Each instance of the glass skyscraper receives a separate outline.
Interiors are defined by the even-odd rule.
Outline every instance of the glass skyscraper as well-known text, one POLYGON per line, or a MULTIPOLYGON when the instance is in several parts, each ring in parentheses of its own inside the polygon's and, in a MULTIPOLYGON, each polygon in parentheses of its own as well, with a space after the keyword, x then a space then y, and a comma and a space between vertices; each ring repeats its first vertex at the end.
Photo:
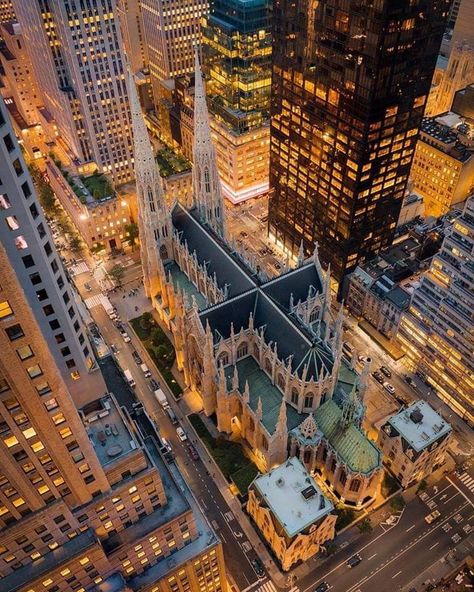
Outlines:
POLYGON ((269 233, 279 244, 296 253, 303 238, 306 252, 311 252, 315 241, 319 241, 321 258, 331 265, 335 277, 339 280, 365 258, 391 243, 409 175, 411 164, 449 7, 449 0, 359 0, 275 0, 273 8, 273 65, 271 119, 269 233))
POLYGON ((219 166, 226 196, 236 203, 268 188, 268 165, 270 92, 271 88, 271 51, 270 0, 215 0, 211 5, 209 15, 202 20, 203 65, 207 82, 206 88, 214 132, 217 136, 217 147, 219 166))

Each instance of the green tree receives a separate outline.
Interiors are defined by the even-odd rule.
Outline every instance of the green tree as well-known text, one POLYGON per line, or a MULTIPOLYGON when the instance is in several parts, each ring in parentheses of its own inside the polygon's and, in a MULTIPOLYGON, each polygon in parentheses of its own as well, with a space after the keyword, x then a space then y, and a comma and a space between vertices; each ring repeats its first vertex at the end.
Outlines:
POLYGON ((361 533, 368 533, 372 532, 373 528, 370 519, 367 517, 360 521, 357 525, 358 528, 361 533))
POLYGON ((82 241, 80 237, 76 234, 75 234, 70 238, 69 243, 69 250, 74 254, 78 255, 82 253, 84 249, 84 246, 82 241))
POLYGON ((144 312, 141 317, 140 322, 140 327, 145 331, 149 331, 151 328, 153 320, 153 315, 149 312, 144 312))
POLYGON ((50 186, 43 180, 39 185, 38 190, 38 194, 40 203, 42 207, 47 214, 52 215, 56 214, 58 210, 58 207, 54 193, 50 186))
POLYGON ((353 509, 340 507, 336 509, 337 516, 336 525, 336 530, 340 530, 351 523, 355 517, 355 513, 353 509))
POLYGON ((98 243, 92 247, 91 247, 90 251, 93 253, 97 253, 96 254, 106 249, 103 243, 98 243))
POLYGON ((115 264, 108 273, 118 287, 122 287, 122 282, 125 272, 125 270, 123 266, 119 264, 115 264))
POLYGON ((422 479, 419 483, 416 490, 416 493, 418 493, 422 492, 426 490, 428 485, 426 480, 424 479, 422 479))
POLYGON ((137 243, 137 240, 139 236, 139 231, 138 226, 135 222, 131 222, 130 224, 125 225, 125 229, 126 235, 125 241, 131 246, 132 250, 133 250, 137 243))
POLYGON ((406 503, 404 499, 401 495, 396 495, 395 497, 391 499, 390 504, 391 508, 395 511, 400 511, 405 507, 406 503))
POLYGON ((151 336, 152 344, 156 347, 160 346, 164 341, 164 335, 162 329, 158 327, 155 327, 151 332, 151 336))

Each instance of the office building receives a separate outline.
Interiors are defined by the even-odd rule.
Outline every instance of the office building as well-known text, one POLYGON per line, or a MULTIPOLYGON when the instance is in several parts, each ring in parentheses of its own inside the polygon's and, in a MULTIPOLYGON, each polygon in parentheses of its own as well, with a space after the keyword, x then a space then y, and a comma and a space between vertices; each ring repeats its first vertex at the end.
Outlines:
POLYGON ((208 11, 208 0, 181 0, 171 3, 166 0, 141 0, 141 5, 144 35, 146 47, 146 57, 150 75, 155 108, 158 113, 166 100, 169 85, 173 86, 173 78, 194 72, 194 49, 200 45, 200 18, 208 11))
POLYGON ((366 258, 391 244, 408 179, 416 142, 449 9, 449 1, 435 0, 428 5, 404 0, 401 5, 386 0, 378 4, 362 3, 360 11, 354 11, 334 0, 313 3, 309 0, 281 0, 273 6, 273 64, 271 118, 269 232, 276 243, 296 254, 303 239, 306 253, 317 240, 323 262, 330 263, 337 282, 366 258))
POLYGON ((14 9, 12 0, 0 0, 0 23, 4 23, 14 21, 16 20, 16 17, 14 9))
POLYGON ((332 513, 334 506, 324 494, 299 460, 295 458, 289 458, 285 463, 272 469, 269 473, 256 477, 249 488, 249 498, 247 504, 247 511, 276 556, 284 572, 288 571, 295 563, 307 561, 320 550, 323 545, 335 537, 336 514, 332 513))
POLYGON ((452 433, 451 427, 426 401, 417 401, 390 418, 381 428, 379 434, 379 444, 384 456, 384 464, 399 481, 404 489, 428 477, 443 464, 452 433))
MULTIPOLYGON (((439 217, 447 213, 453 206, 462 202, 468 197, 474 187, 474 143, 472 139, 474 132, 474 118, 467 118, 456 112, 452 111, 435 117, 423 119, 411 171, 411 179, 413 183, 414 190, 423 197, 425 209, 425 216, 439 217)), ((470 91, 471 104, 474 105, 474 85, 470 91)))
MULTIPOLYGON (((15 312, 16 302, 29 309, 32 316, 31 323, 37 323, 43 337, 49 344, 48 356, 52 356, 64 382, 77 403, 83 403, 89 392, 104 392, 105 387, 95 361, 91 347, 75 305, 75 294, 67 279, 57 254, 40 206, 34 195, 33 185, 9 121, 5 104, 1 100, 1 152, 0 173, 1 185, 0 213, 3 219, 0 229, 0 237, 4 250, 4 262, 1 267, 4 275, 0 284, 5 292, 12 290, 10 297, 4 299, 2 318, 14 321, 13 341, 22 340, 23 327, 21 321, 22 315, 15 312), (8 275, 16 275, 20 291, 15 293, 16 283, 7 281, 8 275)), ((48 380, 38 378, 38 389, 47 388, 48 380)), ((45 365, 40 365, 34 370, 40 378, 45 365)))
POLYGON ((440 252, 433 257, 430 268, 423 276, 419 288, 414 291, 409 311, 401 317, 397 338, 406 354, 406 362, 412 370, 417 371, 431 386, 439 397, 470 424, 474 424, 474 360, 472 354, 474 347, 474 339, 472 331, 474 319, 474 298, 472 289, 474 262, 474 199, 470 198, 466 203, 463 214, 454 221, 451 232, 446 234, 440 252))
POLYGON ((171 592, 178 586, 185 591, 198 588, 203 592, 227 592, 221 544, 206 521, 178 470, 171 474, 157 447, 154 426, 146 414, 141 412, 139 430, 130 416, 135 399, 127 388, 112 359, 107 359, 107 387, 99 370, 89 381, 83 360, 94 359, 74 304, 72 291, 50 237, 2 102, 0 106, 0 191, 0 385, 0 589, 12 592, 85 590, 121 582, 121 588, 146 592, 171 592), (121 403, 106 389, 113 384, 121 403), (79 392, 73 390, 75 380, 81 387, 79 392))
POLYGON ((92 0, 86 4, 66 3, 60 0, 33 1, 13 0, 24 41, 33 66, 33 70, 44 97, 44 106, 55 119, 58 129, 58 141, 77 158, 77 165, 86 164, 109 176, 117 186, 133 179, 133 171, 128 96, 124 72, 125 62, 115 0, 92 0))
POLYGON ((474 31, 472 25, 474 21, 474 0, 460 0, 458 6, 456 19, 452 33, 452 45, 456 44, 456 43, 465 41, 470 45, 474 47, 474 31))
POLYGON ((211 4, 210 13, 202 18, 202 37, 203 67, 206 77, 206 87, 212 127, 216 145, 218 165, 224 194, 232 203, 238 203, 268 190, 270 90, 271 86, 271 41, 270 4, 268 0, 217 0, 211 4))
POLYGON ((143 31, 142 8, 140 0, 117 0, 117 14, 121 29, 123 43, 129 67, 134 74, 139 72, 145 68, 147 60, 144 35, 143 31))

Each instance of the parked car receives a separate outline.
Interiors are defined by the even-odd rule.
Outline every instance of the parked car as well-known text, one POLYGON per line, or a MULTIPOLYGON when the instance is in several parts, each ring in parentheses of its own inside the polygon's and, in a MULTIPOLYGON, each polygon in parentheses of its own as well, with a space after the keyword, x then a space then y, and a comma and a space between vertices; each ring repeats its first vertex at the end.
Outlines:
POLYGON ((314 592, 326 592, 330 587, 328 583, 327 582, 323 582, 317 586, 314 592))
POLYGON ((173 425, 177 425, 178 423, 178 419, 176 415, 172 409, 168 406, 169 407, 164 408, 165 413, 167 414, 170 420, 173 425))
POLYGON ((440 516, 441 515, 439 510, 436 510, 434 511, 425 517, 425 521, 429 524, 430 524, 437 520, 440 516))
POLYGON ((133 350, 132 355, 132 356, 134 360, 137 365, 141 365, 143 362, 140 356, 136 350, 133 350))
POLYGON ((372 373, 372 375, 376 381, 382 384, 384 383, 385 379, 382 373, 378 371, 376 371, 372 373))
POLYGON ((152 379, 149 381, 149 385, 152 392, 153 390, 153 392, 161 388, 159 382, 154 379, 152 379))
POLYGON ((362 560, 361 556, 358 553, 354 555, 347 561, 347 565, 351 568, 352 568, 358 565, 362 560))
POLYGON ((122 329, 120 332, 121 335, 125 343, 129 343, 131 340, 128 334, 125 330, 122 329))
POLYGON ((187 447, 188 452, 191 458, 196 461, 200 460, 199 454, 198 453, 194 446, 192 444, 188 444, 187 447))
POLYGON ((119 350, 115 344, 111 344, 111 346, 110 347, 113 353, 116 354, 120 351, 119 350))
POLYGON ((384 382, 383 385, 386 391, 392 395, 396 394, 395 393, 395 389, 392 384, 388 382, 384 382))
POLYGON ((176 428, 176 432, 177 434, 179 439, 183 442, 187 440, 187 436, 185 432, 181 426, 179 426, 176 428))
POLYGON ((385 366, 381 366, 380 369, 380 370, 386 377, 391 378, 392 374, 390 370, 390 369, 385 366))
POLYGON ((251 560, 251 564, 257 576, 262 577, 265 575, 265 571, 262 563, 258 558, 251 560))
POLYGON ((172 448, 169 442, 163 437, 161 437, 162 444, 166 451, 171 452, 172 450, 172 448))
POLYGON ((408 385, 409 384, 413 389, 417 389, 416 384, 413 379, 409 376, 405 376, 404 378, 408 385))

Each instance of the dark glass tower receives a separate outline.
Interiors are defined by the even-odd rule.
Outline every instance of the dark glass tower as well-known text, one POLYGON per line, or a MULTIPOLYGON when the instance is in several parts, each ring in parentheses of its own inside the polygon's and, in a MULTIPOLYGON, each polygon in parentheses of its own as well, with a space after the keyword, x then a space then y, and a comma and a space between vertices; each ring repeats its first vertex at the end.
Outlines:
POLYGON ((271 119, 271 137, 269 231, 275 238, 296 253, 303 238, 306 251, 312 251, 314 241, 318 241, 323 262, 330 263, 335 276, 339 280, 366 257, 391 243, 408 178, 418 133, 449 8, 449 0, 274 0, 273 65, 271 119))
POLYGON ((269 118, 271 80, 271 47, 270 0, 215 0, 211 3, 209 15, 202 19, 203 64, 207 82, 206 90, 209 102, 210 112, 235 134, 241 134, 261 125, 269 118))

